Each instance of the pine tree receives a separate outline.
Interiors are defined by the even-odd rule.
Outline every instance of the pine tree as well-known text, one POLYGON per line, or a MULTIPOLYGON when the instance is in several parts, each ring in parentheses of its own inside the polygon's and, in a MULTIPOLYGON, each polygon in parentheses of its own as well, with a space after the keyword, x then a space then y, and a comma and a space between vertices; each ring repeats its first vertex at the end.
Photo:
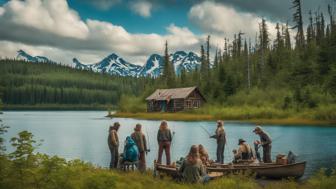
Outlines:
POLYGON ((269 42, 270 42, 268 30, 267 24, 265 19, 262 19, 262 22, 260 24, 260 32, 259 36, 260 46, 261 44, 260 49, 264 52, 266 52, 268 50, 269 46, 269 42))
POLYGON ((312 13, 313 12, 309 11, 309 24, 307 28, 307 43, 309 44, 313 42, 315 38, 314 24, 313 21, 312 13))
POLYGON ((303 26, 302 10, 301 5, 302 5, 301 0, 294 0, 292 1, 293 7, 291 7, 295 9, 295 11, 293 15, 293 20, 295 23, 296 25, 291 29, 295 29, 297 28, 296 42, 296 46, 297 48, 301 48, 305 46, 305 42, 303 26))
POLYGON ((287 23, 284 29, 284 36, 285 42, 285 46, 287 49, 291 49, 292 48, 291 43, 291 37, 289 31, 288 23, 287 23))
POLYGON ((169 87, 173 87, 175 84, 175 73, 174 68, 171 62, 170 62, 168 50, 168 42, 166 41, 165 45, 164 60, 163 75, 163 79, 164 79, 167 86, 169 87))
POLYGON ((207 66, 207 62, 205 53, 204 48, 204 47, 205 46, 201 45, 201 53, 200 51, 201 56, 200 58, 201 64, 201 71, 200 69, 201 74, 201 78, 202 80, 207 78, 207 71, 208 73, 207 66))
POLYGON ((284 44, 283 45, 283 40, 282 35, 280 31, 280 25, 278 22, 276 25, 276 30, 277 32, 276 37, 275 44, 274 44, 276 49, 279 50, 283 48, 284 44))
MULTIPOLYGON (((248 47, 246 39, 245 38, 244 47, 244 52, 246 63, 246 68, 247 86, 249 90, 251 86, 250 79, 250 60, 249 53, 250 47, 248 47)), ((249 44, 250 46, 250 42, 249 40, 249 44)))
POLYGON ((209 72, 210 66, 210 35, 208 35, 206 43, 206 58, 207 68, 209 72))

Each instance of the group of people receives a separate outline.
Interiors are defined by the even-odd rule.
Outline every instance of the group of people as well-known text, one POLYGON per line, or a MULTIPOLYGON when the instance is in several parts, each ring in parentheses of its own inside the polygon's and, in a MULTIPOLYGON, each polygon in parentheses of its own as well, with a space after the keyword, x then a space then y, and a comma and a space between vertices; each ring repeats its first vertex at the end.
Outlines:
MULTIPOLYGON (((188 154, 184 159, 179 169, 179 171, 183 178, 188 182, 199 182, 206 181, 208 178, 205 167, 213 162, 209 158, 209 154, 202 144, 198 145, 192 145, 188 154)), ((262 161, 265 163, 271 163, 271 147, 272 141, 269 135, 259 126, 258 126, 252 131, 259 136, 260 140, 254 141, 254 151, 244 139, 238 139, 238 149, 233 150, 234 158, 233 163, 237 163, 240 161, 252 161, 261 160, 258 150, 261 146, 263 149, 263 157, 262 161)), ((149 151, 147 144, 146 138, 142 130, 141 124, 136 124, 134 131, 130 136, 126 138, 124 150, 121 161, 137 161, 139 171, 146 171, 146 156, 149 151)), ((168 127, 167 121, 162 121, 157 134, 157 140, 159 148, 158 153, 157 163, 162 164, 162 160, 163 152, 165 152, 167 165, 171 165, 170 149, 173 136, 170 129, 168 127)), ((108 143, 111 154, 110 169, 117 168, 119 160, 119 151, 118 153, 119 146, 118 131, 120 127, 119 123, 115 121, 114 125, 109 127, 108 143)), ((221 120, 217 120, 217 128, 214 135, 209 137, 216 139, 217 144, 216 157, 216 163, 224 164, 224 152, 227 142, 226 133, 224 127, 224 122, 221 120)))

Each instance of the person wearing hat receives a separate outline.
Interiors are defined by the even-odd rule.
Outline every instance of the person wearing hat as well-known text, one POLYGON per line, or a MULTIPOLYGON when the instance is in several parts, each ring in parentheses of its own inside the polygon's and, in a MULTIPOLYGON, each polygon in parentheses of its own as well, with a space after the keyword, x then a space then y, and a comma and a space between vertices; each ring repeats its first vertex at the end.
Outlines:
POLYGON ((118 148, 119 150, 119 141, 117 131, 119 130, 120 126, 119 122, 115 122, 114 125, 109 127, 108 144, 110 151, 111 155, 110 168, 111 169, 117 168, 118 164, 119 156, 118 148))
POLYGON ((135 141, 136 145, 138 148, 140 156, 139 159, 139 167, 138 167, 141 172, 144 172, 146 169, 146 163, 145 156, 147 153, 148 152, 146 139, 145 135, 141 132, 142 125, 138 123, 134 129, 134 131, 131 135, 131 138, 135 141))
POLYGON ((260 139, 260 141, 256 141, 256 143, 262 146, 263 150, 263 162, 266 163, 270 163, 272 162, 271 157, 271 145, 272 141, 268 133, 267 133, 259 126, 258 126, 252 131, 256 134, 259 135, 260 139))
POLYGON ((238 153, 241 158, 241 160, 249 160, 251 159, 253 155, 252 154, 252 150, 249 144, 248 145, 244 139, 239 139, 238 143, 239 147, 238 149, 238 153))
POLYGON ((224 128, 224 122, 222 120, 218 120, 217 123, 217 128, 215 134, 215 135, 209 137, 212 138, 213 138, 217 140, 217 148, 216 152, 217 158, 216 162, 219 163, 223 164, 224 162, 224 152, 226 141, 226 134, 224 128))

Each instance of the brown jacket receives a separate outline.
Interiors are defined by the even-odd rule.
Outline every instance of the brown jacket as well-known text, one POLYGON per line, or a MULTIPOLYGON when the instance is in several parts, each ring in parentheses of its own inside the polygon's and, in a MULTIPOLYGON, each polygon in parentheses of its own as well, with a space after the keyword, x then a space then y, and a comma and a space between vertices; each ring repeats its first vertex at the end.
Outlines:
POLYGON ((117 131, 113 129, 113 130, 110 131, 108 138, 108 143, 110 148, 113 147, 119 147, 119 141, 117 131))
POLYGON ((143 152, 147 151, 147 144, 145 135, 142 132, 136 131, 132 133, 131 137, 135 142, 138 148, 139 152, 143 152))

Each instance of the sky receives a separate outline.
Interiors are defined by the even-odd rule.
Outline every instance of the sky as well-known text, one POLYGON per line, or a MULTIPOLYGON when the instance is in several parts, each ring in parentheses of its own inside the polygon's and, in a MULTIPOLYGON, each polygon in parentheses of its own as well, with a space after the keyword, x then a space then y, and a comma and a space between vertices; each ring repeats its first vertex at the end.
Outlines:
MULTIPOLYGON (((21 49, 34 56, 38 55, 47 57, 55 61, 70 65, 75 57, 85 64, 95 63, 112 53, 116 53, 127 61, 139 65, 143 65, 149 56, 154 53, 163 54, 166 39, 169 45, 169 51, 172 53, 179 50, 199 52, 200 45, 204 43, 207 35, 211 35, 211 50, 223 47, 224 38, 233 38, 234 34, 240 32, 245 33, 244 37, 254 39, 258 30, 258 25, 262 17, 266 19, 271 37, 275 37, 275 23, 285 24, 287 22, 292 25, 292 17, 291 0, 214 0, 210 1, 202 0, 9 0, 0 0, 0 57, 16 57, 17 51, 21 49)), ((325 12, 329 2, 335 7, 336 0, 302 0, 304 20, 306 24, 309 10, 325 12)))

